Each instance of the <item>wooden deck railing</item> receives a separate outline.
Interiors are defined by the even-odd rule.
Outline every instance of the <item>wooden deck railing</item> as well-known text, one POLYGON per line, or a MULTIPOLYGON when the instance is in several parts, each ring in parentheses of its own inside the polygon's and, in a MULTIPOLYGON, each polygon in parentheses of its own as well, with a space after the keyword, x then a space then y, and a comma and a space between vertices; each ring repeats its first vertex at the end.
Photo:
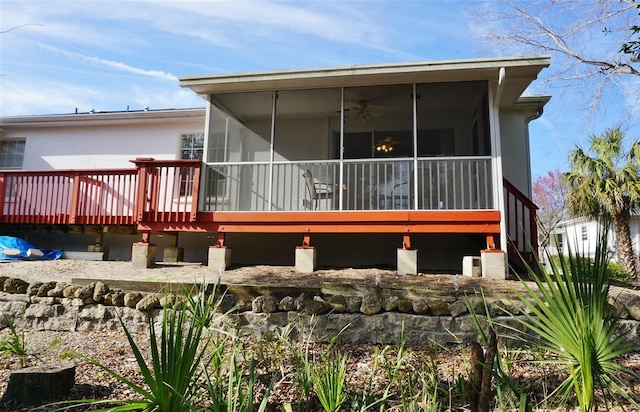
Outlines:
POLYGON ((131 162, 136 165, 138 173, 138 184, 137 189, 135 215, 138 222, 146 221, 176 223, 192 222, 196 220, 198 208, 198 199, 201 164, 201 160, 173 160, 161 161, 145 158, 139 158, 131 162))
POLYGON ((533 258, 537 254, 538 246, 536 218, 536 212, 538 208, 528 197, 512 184, 508 180, 504 179, 506 219, 507 235, 511 252, 516 254, 514 262, 518 260, 517 254, 520 254, 529 264, 533 263, 533 258))
POLYGON ((135 159, 136 169, 76 170, 1 170, 0 176, 0 223, 56 224, 121 225, 133 225, 148 219, 163 222, 189 222, 195 220, 198 201, 198 188, 201 164, 199 160, 184 160, 156 161, 152 159, 135 159))
MULTIPOLYGON (((198 199, 200 176, 202 164, 200 160, 156 160, 148 158, 139 158, 132 161, 136 167, 129 169, 73 170, 0 170, 0 223, 41 224, 132 225, 144 223, 175 224, 196 222, 198 214, 198 199)), ((510 247, 524 256, 532 256, 537 250, 536 205, 505 179, 506 223, 510 247)))

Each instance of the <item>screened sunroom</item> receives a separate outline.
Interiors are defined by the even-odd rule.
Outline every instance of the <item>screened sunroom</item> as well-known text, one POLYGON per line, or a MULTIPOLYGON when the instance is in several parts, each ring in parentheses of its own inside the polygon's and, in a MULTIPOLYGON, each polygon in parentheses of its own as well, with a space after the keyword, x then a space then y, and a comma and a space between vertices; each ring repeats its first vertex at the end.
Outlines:
POLYGON ((458 82, 422 83, 212 94, 207 138, 204 210, 245 211, 349 210, 464 209, 493 209, 491 154, 488 89, 486 80, 458 82))

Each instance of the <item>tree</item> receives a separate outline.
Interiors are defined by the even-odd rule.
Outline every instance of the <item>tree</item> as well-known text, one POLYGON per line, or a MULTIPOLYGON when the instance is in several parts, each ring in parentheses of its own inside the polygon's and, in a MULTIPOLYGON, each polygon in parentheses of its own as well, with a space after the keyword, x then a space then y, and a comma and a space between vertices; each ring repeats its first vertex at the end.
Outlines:
POLYGON ((539 208, 537 215, 537 221, 539 232, 539 241, 542 246, 547 246, 549 243, 549 238, 553 230, 564 218, 567 214, 566 201, 567 187, 564 180, 564 175, 558 170, 548 171, 546 175, 540 176, 535 179, 532 189, 533 193, 533 200, 539 208))
POLYGON ((570 89, 574 86, 583 86, 574 92, 589 94, 580 99, 593 110, 598 110, 602 95, 612 86, 622 94, 624 88, 623 79, 636 79, 640 74, 640 42, 638 27, 640 23, 640 0, 505 0, 500 2, 485 2, 483 11, 474 13, 474 34, 496 51, 503 54, 506 49, 511 54, 551 54, 554 63, 552 73, 543 83, 558 89, 570 89))
POLYGON ((624 133, 618 128, 612 128, 599 135, 591 135, 590 146, 586 152, 581 146, 570 152, 570 171, 565 176, 569 189, 567 196, 567 204, 570 213, 577 216, 592 218, 604 218, 611 219, 616 237, 616 244, 622 265, 633 277, 637 275, 637 267, 630 234, 630 213, 637 211, 640 204, 640 141, 633 141, 626 149, 624 133))

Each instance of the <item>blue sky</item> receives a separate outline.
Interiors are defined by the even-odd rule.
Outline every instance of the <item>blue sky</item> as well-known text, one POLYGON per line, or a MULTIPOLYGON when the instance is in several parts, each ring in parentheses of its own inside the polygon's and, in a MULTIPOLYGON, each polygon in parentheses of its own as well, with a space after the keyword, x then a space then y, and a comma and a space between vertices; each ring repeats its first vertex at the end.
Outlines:
MULTIPOLYGON (((178 78, 185 76, 275 69, 320 67, 358 64, 517 55, 523 52, 517 49, 496 49, 471 33, 478 28, 476 16, 488 7, 500 7, 496 1, 429 0, 313 1, 151 1, 32 1, 3 0, 0 4, 0 91, 0 116, 23 115, 97 111, 136 110, 149 105, 150 109, 204 107, 204 101, 189 90, 179 88, 178 78)), ((531 124, 532 173, 535 177, 555 168, 566 169, 568 151, 585 142, 589 134, 602 132, 606 128, 622 123, 630 136, 640 137, 640 128, 625 109, 625 101, 637 102, 638 88, 623 87, 606 98, 611 100, 600 114, 576 112, 580 89, 561 92, 539 82, 532 92, 553 95, 543 117, 531 124)), ((552 68, 542 75, 551 75, 555 61, 552 55, 552 68)))

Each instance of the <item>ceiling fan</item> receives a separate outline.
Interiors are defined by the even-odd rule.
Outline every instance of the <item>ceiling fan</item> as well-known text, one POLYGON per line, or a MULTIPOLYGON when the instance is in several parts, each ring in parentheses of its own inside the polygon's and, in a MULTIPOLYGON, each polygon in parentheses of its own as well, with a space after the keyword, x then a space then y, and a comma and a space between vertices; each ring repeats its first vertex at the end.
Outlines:
POLYGON ((362 101, 354 104, 349 108, 345 109, 346 115, 350 118, 359 119, 363 121, 367 119, 372 118, 378 117, 381 115, 381 111, 385 107, 381 105, 372 104, 366 101, 362 101))

